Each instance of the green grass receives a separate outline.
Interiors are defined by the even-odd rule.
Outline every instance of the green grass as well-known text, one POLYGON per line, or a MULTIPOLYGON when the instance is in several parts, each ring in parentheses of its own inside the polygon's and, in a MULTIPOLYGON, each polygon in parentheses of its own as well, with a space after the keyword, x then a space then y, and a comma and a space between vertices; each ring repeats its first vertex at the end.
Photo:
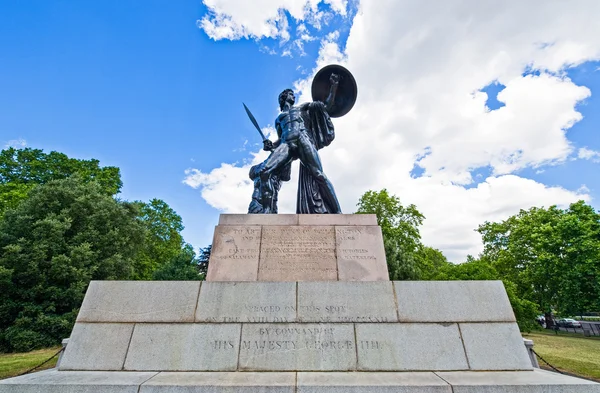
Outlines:
MULTIPOLYGON (((558 335, 551 331, 543 331, 524 334, 523 336, 534 341, 534 350, 543 358, 559 370, 572 374, 595 380, 600 382, 600 338, 596 337, 584 337, 576 334, 560 332, 558 335)), ((548 368, 540 359, 539 361, 541 367, 548 368)))
MULTIPOLYGON (((16 376, 38 365, 46 360, 56 353, 61 347, 54 347, 25 353, 0 354, 0 379, 3 379, 16 376)), ((59 356, 57 356, 42 367, 34 371, 38 371, 54 367, 59 356)))

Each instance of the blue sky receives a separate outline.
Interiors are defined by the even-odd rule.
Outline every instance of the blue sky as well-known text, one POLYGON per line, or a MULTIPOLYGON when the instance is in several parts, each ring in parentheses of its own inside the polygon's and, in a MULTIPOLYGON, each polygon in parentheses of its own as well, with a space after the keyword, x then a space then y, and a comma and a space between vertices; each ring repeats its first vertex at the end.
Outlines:
MULTIPOLYGON (((434 207, 444 202, 433 201, 434 187, 452 185, 448 195, 513 179, 535 181, 532 191, 544 188, 543 195, 498 205, 499 194, 468 221, 472 231, 474 223, 515 213, 534 204, 566 203, 583 194, 597 209, 600 205, 599 155, 579 159, 581 147, 600 152, 598 129, 600 122, 600 66, 593 54, 587 54, 570 66, 555 66, 543 56, 530 55, 532 62, 548 62, 542 72, 560 76, 566 95, 574 93, 574 107, 584 118, 566 131, 571 153, 538 154, 528 141, 522 150, 532 158, 515 168, 500 170, 493 157, 458 163, 461 152, 440 153, 439 131, 425 131, 431 118, 445 114, 426 116, 431 109, 421 105, 414 84, 424 79, 417 72, 439 73, 435 64, 414 65, 420 56, 427 58, 427 46, 417 55, 411 51, 426 39, 411 31, 382 30, 386 27, 398 29, 394 11, 406 17, 407 9, 380 9, 385 3, 365 5, 357 15, 357 3, 312 1, 325 16, 318 25, 293 18, 291 8, 284 12, 291 38, 257 36, 248 26, 247 37, 214 37, 196 22, 219 13, 206 5, 235 6, 236 1, 109 1, 33 1, 0 3, 0 142, 2 146, 22 139, 28 147, 61 151, 74 158, 98 158, 102 164, 120 167, 124 184, 120 197, 130 200, 163 199, 183 217, 185 239, 196 247, 209 245, 219 212, 205 193, 209 188, 220 198, 241 200, 222 211, 245 213, 238 208, 250 197, 242 177, 239 188, 222 189, 216 170, 227 163, 245 173, 260 140, 240 105, 243 100, 263 125, 271 124, 277 112, 277 96, 283 88, 294 86, 301 90, 319 62, 340 62, 351 65, 359 84, 358 108, 339 122, 337 147, 322 153, 346 212, 352 212, 359 195, 370 188, 388 188, 425 211, 429 220, 423 239, 457 259, 477 249, 476 239, 453 248, 451 240, 439 234, 450 229, 434 207), (382 137, 371 143, 369 155, 361 156, 361 173, 343 171, 345 156, 357 157, 364 152, 352 149, 369 143, 349 138, 355 134, 348 130, 386 105, 376 101, 377 95, 386 96, 385 85, 377 86, 387 73, 398 79, 398 104, 392 112, 406 113, 392 123, 403 141, 392 162, 381 168, 372 163, 385 148, 382 137), (389 38, 388 48, 397 48, 400 42, 409 42, 397 56, 379 49, 375 56, 367 52, 389 38), (189 167, 211 179, 213 185, 207 188, 207 181, 184 184, 189 167), (303 51, 293 46, 300 35, 298 28, 302 23, 312 38, 303 42, 303 51), (592 92, 588 98, 578 99, 576 86, 584 86, 592 92), (464 166, 471 173, 472 181, 459 180, 464 166), (420 162, 416 157, 428 147, 433 153, 420 162), (345 6, 345 16, 335 12, 335 4, 345 6), (407 177, 385 174, 391 169, 407 177), (456 165, 456 172, 445 177, 451 166, 456 165), (361 183, 355 177, 369 178, 361 183), (501 216, 490 213, 499 209, 501 216), (427 181, 427 188, 418 188, 427 181)), ((468 89, 488 93, 487 105, 492 112, 500 109, 496 96, 507 84, 506 94, 527 81, 522 78, 525 68, 516 73, 508 69, 497 74, 498 86, 485 74, 468 89)), ((435 99, 454 94, 444 86, 454 83, 447 78, 428 92, 435 99)), ((361 135, 374 134, 386 124, 385 115, 391 111, 382 110, 372 131, 362 124, 361 135)), ((291 199, 282 204, 292 210, 296 184, 292 181, 284 186, 291 199)), ((265 21, 258 14, 255 20, 232 20, 242 26, 265 21)), ((570 38, 569 31, 557 28, 556 36, 570 38)), ((476 143, 468 148, 486 151, 487 147, 476 143)), ((284 3, 268 2, 276 12, 284 3)), ((544 101, 532 93, 532 105, 544 101)), ((520 149, 507 142, 510 154, 520 149)), ((553 33, 539 30, 530 35, 553 33)), ((279 33, 287 29, 278 22, 279 33)), ((423 20, 418 30, 431 21, 423 20)), ((466 137, 458 131, 455 139, 466 137)), ((505 107, 517 108, 510 101, 505 107)))

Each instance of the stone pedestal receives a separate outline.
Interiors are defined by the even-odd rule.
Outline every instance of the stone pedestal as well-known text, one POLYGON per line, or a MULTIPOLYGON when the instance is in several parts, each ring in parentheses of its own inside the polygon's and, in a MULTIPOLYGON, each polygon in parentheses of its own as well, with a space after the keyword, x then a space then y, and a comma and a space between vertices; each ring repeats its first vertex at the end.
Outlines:
POLYGON ((212 251, 206 281, 388 281, 388 272, 381 231, 377 224, 376 215, 283 215, 221 215, 219 224, 215 229, 212 251))
POLYGON ((372 216, 223 215, 215 235, 208 282, 161 282, 95 281, 90 284, 59 369, 0 381, 0 392, 181 393, 251 392, 328 393, 397 392, 600 393, 600 384, 533 369, 501 281, 393 282, 384 279, 387 272, 380 231, 372 216))

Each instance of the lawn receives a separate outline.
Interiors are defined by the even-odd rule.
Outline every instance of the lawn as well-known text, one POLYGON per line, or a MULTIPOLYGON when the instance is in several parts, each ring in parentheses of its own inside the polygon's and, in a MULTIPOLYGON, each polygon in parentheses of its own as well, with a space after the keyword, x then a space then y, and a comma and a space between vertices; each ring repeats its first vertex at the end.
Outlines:
MULTIPOLYGON (((16 376, 38 365, 46 360, 56 353, 60 348, 60 346, 51 348, 24 353, 0 354, 0 379, 16 376)), ((58 358, 58 356, 39 369, 35 369, 38 371, 54 367, 58 358)))
MULTIPOLYGON (((580 335, 565 333, 560 333, 557 335, 553 332, 541 331, 543 332, 533 332, 529 334, 524 334, 525 337, 534 341, 534 350, 543 358, 559 370, 572 374, 595 380, 600 382, 600 338, 591 337, 587 338, 580 335)), ((539 359, 540 366, 547 368, 547 366, 539 359)))

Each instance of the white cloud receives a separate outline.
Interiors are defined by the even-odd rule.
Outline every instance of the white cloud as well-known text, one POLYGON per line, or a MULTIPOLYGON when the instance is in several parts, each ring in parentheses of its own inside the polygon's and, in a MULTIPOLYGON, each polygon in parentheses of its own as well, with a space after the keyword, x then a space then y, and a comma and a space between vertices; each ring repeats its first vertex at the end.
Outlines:
POLYGON ((23 148, 27 146, 27 144, 26 140, 22 138, 17 138, 19 139, 10 140, 5 143, 4 147, 5 149, 10 148, 14 148, 18 149, 23 148))
POLYGON ((342 16, 347 15, 347 0, 255 0, 251 1, 241 0, 202 0, 210 12, 197 22, 198 26, 205 31, 208 36, 215 40, 228 39, 253 38, 257 39, 268 38, 280 38, 284 41, 289 40, 289 30, 288 19, 285 12, 289 13, 295 21, 308 23, 319 29, 323 19, 328 17, 329 13, 319 10, 319 3, 328 4, 333 12, 342 16))
MULTIPOLYGON (((600 26, 595 17, 600 14, 600 1, 581 0, 576 7, 565 7, 563 0, 538 2, 504 1, 501 6, 477 0, 442 2, 434 0, 378 0, 362 2, 354 20, 344 53, 332 37, 323 39, 316 68, 332 62, 341 62, 353 72, 359 87, 359 97, 353 110, 343 118, 335 119, 336 140, 321 152, 324 169, 333 182, 344 211, 353 212, 359 197, 365 190, 386 188, 400 197, 403 203, 415 203, 427 218, 422 230, 424 244, 442 249, 449 258, 458 261, 481 250, 480 236, 473 230, 486 220, 500 220, 531 206, 566 205, 579 199, 590 200, 585 187, 575 191, 549 186, 515 175, 519 169, 561 164, 572 154, 574 149, 568 138, 568 131, 581 117, 575 106, 591 94, 589 88, 575 85, 564 73, 565 68, 600 58, 600 26), (494 81, 506 86, 497 99, 506 105, 491 112, 486 106, 487 94, 480 90, 494 81), (473 186, 472 170, 488 166, 493 172, 484 182, 473 186), (424 171, 423 177, 413 178, 410 174, 415 165, 424 171), (525 71, 536 71, 524 76, 525 71)), ((209 204, 229 212, 244 212, 251 194, 240 182, 247 178, 246 170, 237 171, 227 163, 203 176, 202 194, 209 204), (246 195, 244 204, 222 202, 233 194, 246 195)), ((296 185, 294 181, 284 185, 279 211, 293 212, 296 185)), ((310 78, 296 82, 295 87, 302 92, 301 100, 310 97, 310 78)), ((579 149, 579 157, 593 159, 595 151, 579 149)))
POLYGON ((600 162, 600 151, 596 151, 586 148, 588 147, 584 147, 579 149, 578 154, 578 158, 583 159, 590 160, 594 162, 600 162))

